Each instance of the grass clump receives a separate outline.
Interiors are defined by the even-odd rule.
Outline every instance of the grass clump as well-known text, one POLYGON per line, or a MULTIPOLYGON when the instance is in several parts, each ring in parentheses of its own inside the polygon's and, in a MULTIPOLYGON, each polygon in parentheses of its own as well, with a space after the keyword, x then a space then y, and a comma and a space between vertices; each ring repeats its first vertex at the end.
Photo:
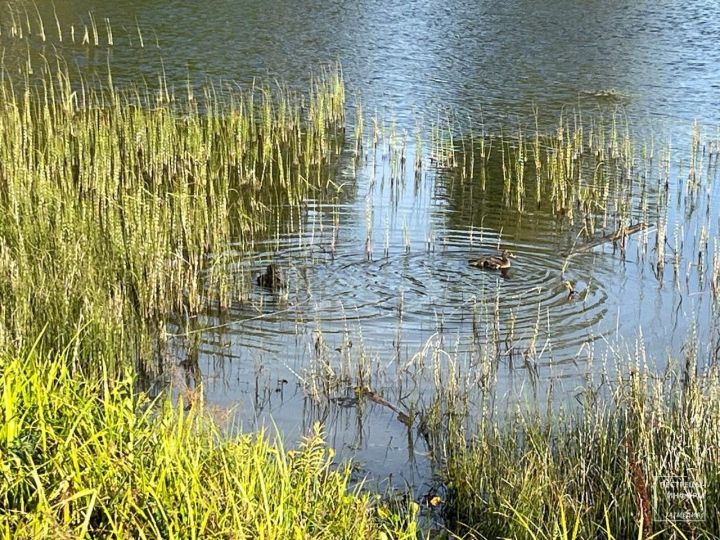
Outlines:
POLYGON ((477 204, 486 200, 523 214, 541 210, 558 219, 585 224, 586 234, 607 226, 608 222, 625 221, 638 218, 641 210, 647 206, 648 189, 636 189, 647 181, 636 170, 644 162, 638 157, 629 126, 619 114, 613 114, 609 122, 603 115, 585 115, 578 112, 571 116, 562 116, 554 132, 543 131, 536 125, 534 134, 528 135, 520 125, 516 130, 493 135, 485 132, 453 135, 453 126, 436 128, 433 132, 431 160, 443 171, 450 172, 448 189, 455 207, 462 212, 472 212, 471 217, 484 218, 486 212, 477 204))
POLYGON ((106 82, 74 80, 59 59, 57 65, 38 68, 33 78, 0 76, 0 350, 22 350, 34 336, 43 335, 41 346, 48 350, 60 350, 83 326, 86 337, 81 344, 88 358, 98 355, 144 366, 159 358, 155 339, 147 339, 168 321, 181 320, 211 307, 224 309, 243 300, 249 278, 231 270, 231 258, 251 252, 256 242, 300 223, 305 198, 320 195, 331 183, 330 164, 341 146, 344 117, 344 90, 340 70, 328 71, 316 80, 307 96, 299 96, 283 88, 190 87, 178 96, 161 77, 158 87, 115 88, 109 74, 106 82))
POLYGON ((613 391, 606 398, 593 397, 578 411, 544 415, 516 413, 508 422, 485 420, 479 434, 468 441, 459 438, 450 443, 447 473, 451 494, 448 514, 457 529, 472 538, 564 539, 587 538, 717 538, 720 531, 720 472, 720 437, 716 426, 720 420, 720 374, 712 368, 701 377, 654 379, 647 373, 634 372, 612 384, 613 391))
POLYGON ((377 500, 348 489, 349 470, 331 467, 332 452, 325 446, 318 429, 296 450, 288 450, 260 435, 227 436, 202 409, 177 407, 167 396, 153 400, 135 390, 135 379, 128 373, 116 379, 105 377, 85 379, 70 369, 75 359, 69 351, 47 360, 34 351, 24 356, 3 357, 0 362, 0 399, 3 421, 0 430, 0 537, 19 538, 416 538, 412 513, 402 517, 379 504, 377 500))

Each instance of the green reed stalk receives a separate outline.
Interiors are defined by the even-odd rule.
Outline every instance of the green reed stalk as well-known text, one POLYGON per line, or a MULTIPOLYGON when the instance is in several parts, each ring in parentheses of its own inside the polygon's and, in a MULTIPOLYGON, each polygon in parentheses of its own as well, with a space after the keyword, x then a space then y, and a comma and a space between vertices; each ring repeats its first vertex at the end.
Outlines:
POLYGON ((275 93, 268 88, 246 91, 205 86, 202 99, 177 100, 162 77, 157 87, 113 88, 111 73, 105 83, 73 81, 60 59, 56 66, 42 65, 43 77, 35 84, 28 74, 19 83, 4 77, 1 84, 0 131, 0 297, 4 308, 0 320, 0 346, 24 347, 28 336, 37 335, 46 326, 42 345, 58 348, 75 334, 78 321, 87 334, 82 343, 91 352, 115 352, 118 358, 152 358, 152 340, 148 338, 168 320, 201 311, 211 303, 229 307, 239 291, 232 291, 224 252, 233 244, 238 251, 273 233, 278 223, 275 207, 298 215, 302 201, 310 192, 317 196, 330 185, 329 165, 341 147, 344 91, 340 71, 330 70, 314 81, 312 92, 303 99, 282 88, 275 93), (307 115, 303 110, 303 101, 309 104, 307 115))
POLYGON ((720 504, 720 477, 717 466, 720 455, 720 439, 714 426, 720 421, 720 379, 715 368, 697 376, 686 370, 659 380, 644 370, 621 374, 605 399, 595 391, 587 394, 588 400, 579 411, 554 411, 546 415, 519 411, 502 423, 487 419, 480 423, 482 430, 474 437, 456 436, 451 428, 444 447, 449 450, 447 480, 450 487, 449 513, 459 530, 480 537, 545 538, 649 538, 654 534, 675 534, 680 538, 716 538, 720 528, 716 509, 720 504), (667 519, 680 503, 662 482, 669 478, 695 482, 699 489, 697 498, 684 499, 683 508, 698 511, 698 520, 667 519))

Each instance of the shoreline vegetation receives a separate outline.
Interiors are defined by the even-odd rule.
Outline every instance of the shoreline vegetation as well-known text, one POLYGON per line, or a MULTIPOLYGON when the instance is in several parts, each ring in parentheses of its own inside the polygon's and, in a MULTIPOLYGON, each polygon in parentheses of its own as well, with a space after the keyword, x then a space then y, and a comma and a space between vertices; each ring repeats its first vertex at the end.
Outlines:
POLYGON ((24 357, 3 357, 0 384, 4 418, 0 439, 0 537, 9 539, 68 538, 417 538, 412 506, 404 516, 390 510, 379 498, 349 487, 350 468, 332 466, 332 452, 324 443, 319 425, 296 450, 286 450, 280 442, 272 442, 264 433, 232 436, 222 432, 200 405, 186 410, 182 399, 174 403, 167 394, 153 400, 136 389, 136 381, 130 371, 118 377, 85 377, 77 370, 72 349, 48 357, 32 350, 24 357))
POLYGON ((41 81, 3 79, 0 85, 0 290, 0 348, 21 349, 41 335, 41 346, 60 351, 81 331, 84 338, 74 342, 85 350, 85 356, 124 359, 106 368, 115 371, 128 361, 146 371, 157 372, 159 333, 168 321, 185 320, 210 307, 225 309, 241 296, 243 286, 228 269, 228 245, 238 254, 251 251, 257 238, 271 237, 281 223, 297 223, 301 218, 304 197, 332 187, 331 163, 343 144, 344 88, 340 70, 329 71, 315 80, 308 96, 299 97, 282 88, 257 87, 246 91, 208 86, 197 99, 189 86, 185 97, 176 99, 162 79, 156 88, 115 89, 111 77, 100 87, 73 80, 59 60, 57 66, 46 65, 36 71, 44 73, 41 81))
POLYGON ((469 438, 460 433, 447 435, 446 478, 450 492, 448 520, 454 524, 449 528, 473 538, 619 538, 717 538, 720 530, 719 500, 720 492, 720 438, 715 427, 720 419, 720 376, 716 365, 699 375, 679 369, 658 374, 635 359, 627 359, 633 366, 627 373, 618 365, 616 379, 584 393, 578 410, 557 410, 544 414, 517 410, 504 422, 482 418, 476 434, 469 438))
MULTIPOLYGON (((182 324, 208 308, 227 310, 252 284, 232 272, 231 258, 251 252, 256 244, 302 222, 304 199, 342 190, 334 181, 337 158, 345 148, 345 91, 340 68, 329 69, 316 78, 308 95, 300 96, 280 86, 241 90, 207 86, 200 96, 189 86, 180 100, 161 78, 158 87, 114 88, 111 75, 102 87, 72 80, 60 61, 39 68, 40 80, 2 78, 0 94, 0 535, 5 538, 403 538, 460 536, 470 538, 716 538, 720 532, 720 380, 716 364, 698 366, 697 353, 687 352, 680 369, 655 374, 642 353, 617 359, 616 372, 582 394, 578 409, 512 415, 502 419, 487 414, 487 402, 470 403, 471 397, 451 378, 438 388, 421 424, 449 493, 442 505, 446 529, 420 527, 421 508, 415 502, 395 503, 349 486, 349 467, 334 465, 319 428, 297 449, 287 449, 263 435, 227 434, 196 402, 174 401, 167 392, 152 400, 140 389, 140 377, 163 370, 167 322, 182 324), (686 481, 699 489, 680 504, 662 478, 686 481), (702 516, 697 520, 662 520, 676 508, 702 516), (468 430, 470 405, 481 412, 468 430)), ((582 125, 545 137, 504 139, 493 150, 502 161, 504 200, 520 210, 531 202, 564 219, 581 210, 601 223, 627 221, 635 192, 613 187, 631 168, 633 149, 627 133, 598 127, 585 132, 582 125), (594 176, 583 178, 585 154, 594 176)), ((461 182, 473 182, 485 156, 485 136, 469 139, 470 153, 449 129, 432 142, 437 167, 457 170, 461 182)), ((356 160, 362 150, 363 121, 355 123, 356 160)), ((405 165, 404 146, 391 155, 392 167, 405 165)), ((491 399, 493 376, 488 376, 483 399, 491 399)))
POLYGON ((583 403, 579 410, 541 414, 520 410, 506 420, 484 416, 474 436, 468 438, 460 417, 461 405, 446 394, 445 432, 434 431, 435 441, 446 449, 442 476, 448 493, 442 509, 444 527, 428 522, 419 504, 403 497, 386 498, 363 491, 361 484, 351 488, 349 464, 335 464, 318 425, 297 449, 285 449, 278 436, 273 443, 265 434, 232 434, 198 402, 172 399, 166 392, 153 400, 140 390, 130 368, 118 376, 84 374, 76 346, 57 354, 40 354, 35 348, 23 356, 1 356, 0 383, 3 422, 0 437, 0 535, 5 538, 462 538, 717 538, 720 522, 717 511, 720 494, 720 378, 716 367, 698 375, 677 371, 658 377, 642 366, 619 378, 583 403), (685 517, 671 519, 672 513, 681 511, 685 517))

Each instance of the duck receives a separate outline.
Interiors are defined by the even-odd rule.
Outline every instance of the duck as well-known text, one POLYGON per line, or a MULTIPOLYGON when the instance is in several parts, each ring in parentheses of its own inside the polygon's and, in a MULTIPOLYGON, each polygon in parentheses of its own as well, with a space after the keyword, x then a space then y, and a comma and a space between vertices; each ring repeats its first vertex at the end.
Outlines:
POLYGON ((275 290, 285 287, 285 284, 281 270, 273 263, 267 265, 265 272, 257 276, 256 281, 259 286, 275 290))
POLYGON ((572 283, 568 280, 567 280, 563 282, 563 284, 568 293, 567 300, 573 300, 577 299, 578 295, 578 294, 572 283))
POLYGON ((515 259, 517 257, 508 250, 503 250, 500 255, 488 255, 469 260, 469 265, 480 268, 499 270, 504 274, 511 268, 511 259, 515 259))

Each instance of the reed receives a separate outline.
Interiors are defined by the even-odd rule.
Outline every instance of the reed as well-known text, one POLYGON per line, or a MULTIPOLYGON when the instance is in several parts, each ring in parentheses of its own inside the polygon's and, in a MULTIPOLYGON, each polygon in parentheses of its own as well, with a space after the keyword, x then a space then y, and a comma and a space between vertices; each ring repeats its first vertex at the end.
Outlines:
POLYGON ((562 115, 554 132, 542 132, 536 122, 534 135, 528 137, 525 125, 519 125, 515 131, 500 130, 496 135, 485 131, 478 140, 450 115, 438 119, 431 129, 431 161, 443 175, 454 175, 459 186, 469 186, 480 194, 500 188, 503 205, 522 213, 535 211, 527 202, 532 196, 536 208, 548 211, 559 219, 567 219, 572 225, 580 217, 587 222, 589 236, 594 230, 626 222, 639 214, 639 209, 647 208, 650 194, 642 191, 639 198, 635 192, 642 179, 637 171, 638 161, 628 121, 619 112, 607 119, 603 114, 587 115, 577 112, 570 117, 562 115), (498 178, 491 183, 487 178, 498 178))
POLYGON ((229 254, 250 251, 258 240, 277 233, 281 223, 297 227, 307 195, 318 197, 327 190, 337 193, 329 167, 343 144, 344 92, 341 72, 333 68, 317 77, 308 96, 298 96, 285 89, 256 88, 246 90, 207 84, 197 97, 189 85, 187 95, 178 97, 161 77, 156 87, 115 88, 109 72, 105 83, 73 80, 61 60, 40 67, 40 81, 27 75, 19 80, 4 77, 0 83, 0 316, 0 348, 22 349, 31 335, 42 335, 41 347, 60 349, 82 328, 87 359, 99 354, 151 366, 157 357, 158 334, 167 320, 182 320, 212 306, 225 309, 242 298, 242 287, 228 266, 229 254))
MULTIPOLYGON (((101 31, 99 24, 92 12, 88 12, 87 19, 73 22, 61 21, 54 6, 52 10, 52 17, 56 35, 48 28, 53 24, 47 25, 43 17, 49 17, 48 11, 43 7, 44 16, 37 3, 27 4, 18 4, 9 2, 0 7, 0 37, 4 37, 12 44, 13 40, 17 43, 36 41, 42 44, 47 44, 66 46, 71 45, 78 45, 84 48, 103 48, 115 46, 112 27, 109 19, 104 18, 104 35, 101 31), (80 39, 76 41, 76 31, 80 39), (64 39, 68 34, 71 40, 64 39)), ((132 46, 132 42, 129 36, 121 36, 125 42, 123 46, 132 46)))
POLYGON ((448 421, 448 438, 443 442, 446 449, 447 483, 451 489, 446 512, 452 528, 470 538, 643 538, 672 536, 679 538, 716 538, 720 528, 717 509, 720 504, 720 477, 716 466, 720 455, 720 440, 714 427, 720 418, 720 379, 716 368, 710 368, 697 376, 679 369, 658 377, 646 368, 619 371, 607 391, 588 387, 581 397, 581 407, 540 412, 535 408, 518 407, 508 418, 496 420, 484 415, 478 421, 478 433, 468 438, 448 421), (670 487, 679 480, 695 483, 690 496, 682 501, 686 491, 670 487), (672 512, 681 510, 696 514, 692 517, 672 517, 672 512))

